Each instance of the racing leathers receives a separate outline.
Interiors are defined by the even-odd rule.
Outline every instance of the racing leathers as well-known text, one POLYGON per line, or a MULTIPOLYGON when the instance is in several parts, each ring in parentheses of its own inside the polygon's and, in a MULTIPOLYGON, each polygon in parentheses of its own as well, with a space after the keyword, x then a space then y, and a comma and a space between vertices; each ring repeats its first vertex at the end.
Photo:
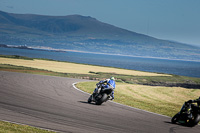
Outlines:
POLYGON ((194 100, 190 100, 185 103, 197 103, 197 106, 200 107, 200 96, 198 99, 194 100))
POLYGON ((192 106, 198 108, 200 108, 200 96, 198 99, 194 100, 190 100, 186 102, 185 103, 186 109, 187 107, 188 118, 191 118, 192 120, 192 115, 191 110, 192 106), (197 106, 192 104, 193 103, 197 103, 197 106))

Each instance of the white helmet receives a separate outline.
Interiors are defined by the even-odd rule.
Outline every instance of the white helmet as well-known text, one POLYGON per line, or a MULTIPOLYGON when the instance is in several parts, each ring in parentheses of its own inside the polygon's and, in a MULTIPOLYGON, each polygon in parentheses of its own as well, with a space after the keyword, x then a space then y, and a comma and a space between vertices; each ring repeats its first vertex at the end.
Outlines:
POLYGON ((115 78, 114 77, 110 77, 110 80, 115 80, 115 78))

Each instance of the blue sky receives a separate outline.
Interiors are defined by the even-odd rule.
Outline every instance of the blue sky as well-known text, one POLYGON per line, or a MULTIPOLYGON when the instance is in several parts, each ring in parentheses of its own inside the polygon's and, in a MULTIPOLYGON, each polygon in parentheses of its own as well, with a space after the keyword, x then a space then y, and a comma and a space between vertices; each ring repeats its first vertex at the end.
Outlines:
POLYGON ((185 43, 192 44, 200 46, 200 0, 0 0, 0 10, 13 13, 32 14, 50 15, 57 16, 62 16, 76 14, 93 17, 103 22, 111 24, 121 28, 155 37, 161 39, 172 40, 185 43))

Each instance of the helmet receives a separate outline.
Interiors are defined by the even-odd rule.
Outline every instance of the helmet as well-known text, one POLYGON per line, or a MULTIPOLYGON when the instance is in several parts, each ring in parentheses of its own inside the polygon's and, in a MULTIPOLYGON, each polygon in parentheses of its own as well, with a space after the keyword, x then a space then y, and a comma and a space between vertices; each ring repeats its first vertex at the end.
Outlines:
POLYGON ((115 80, 115 78, 113 77, 111 77, 110 80, 115 80))

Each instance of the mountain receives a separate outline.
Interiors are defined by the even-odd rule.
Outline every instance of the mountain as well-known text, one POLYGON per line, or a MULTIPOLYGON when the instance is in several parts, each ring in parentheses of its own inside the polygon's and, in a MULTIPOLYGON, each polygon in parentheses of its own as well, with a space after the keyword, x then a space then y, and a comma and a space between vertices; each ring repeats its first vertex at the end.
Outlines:
POLYGON ((6 24, 8 29, 10 25, 14 25, 17 32, 22 32, 27 33, 27 29, 32 29, 32 31, 28 31, 30 33, 34 33, 37 29, 37 31, 48 32, 45 34, 63 34, 73 36, 79 36, 101 38, 101 39, 110 38, 108 39, 113 38, 118 39, 118 36, 127 38, 127 37, 140 35, 144 37, 146 37, 145 35, 139 34, 110 25, 99 21, 94 18, 88 16, 88 17, 78 15, 60 16, 44 16, 40 15, 24 14, 15 14, 7 13, 0 11, 0 23, 5 24, 6 24), (23 31, 19 30, 22 29, 23 31))
POLYGON ((24 14, 20 14, 8 13, 0 11, 0 44, 16 45, 37 46, 48 47, 60 49, 67 49, 90 52, 97 52, 113 54, 119 54, 137 56, 153 57, 162 58, 176 59, 191 60, 200 60, 200 48, 193 46, 181 43, 166 40, 162 40, 127 30, 105 23, 101 22, 96 19, 89 16, 74 15, 62 16, 48 16, 42 15, 24 14))

